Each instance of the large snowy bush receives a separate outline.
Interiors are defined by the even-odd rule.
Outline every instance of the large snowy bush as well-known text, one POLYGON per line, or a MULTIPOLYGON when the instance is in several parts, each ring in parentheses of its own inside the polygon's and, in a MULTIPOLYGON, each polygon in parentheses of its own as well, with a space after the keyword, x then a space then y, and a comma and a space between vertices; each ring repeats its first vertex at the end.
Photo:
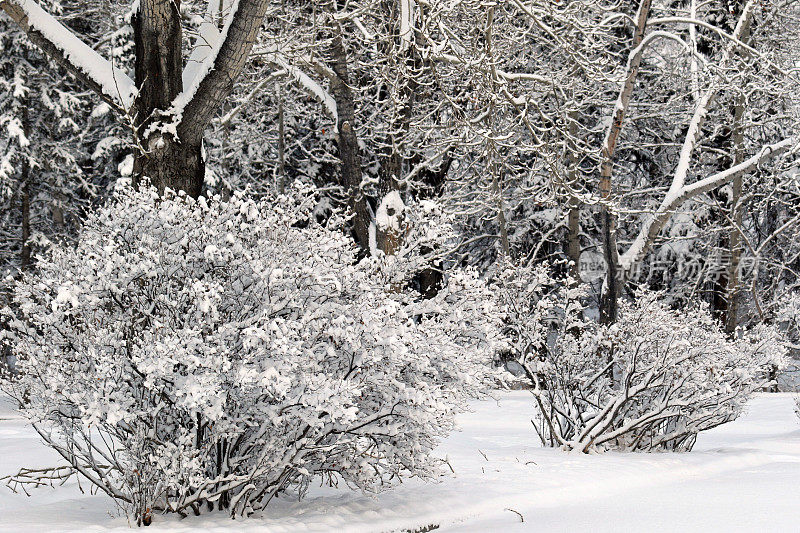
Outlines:
POLYGON ((44 438, 76 472, 119 501, 138 523, 149 523, 154 512, 196 513, 213 507, 244 516, 261 509, 275 496, 290 488, 302 494, 315 476, 373 492, 409 476, 436 478, 442 464, 430 452, 454 427, 454 415, 494 377, 488 366, 495 337, 491 301, 483 284, 469 272, 455 272, 435 298, 419 302, 391 283, 380 260, 355 261, 355 249, 344 234, 301 222, 309 215, 301 193, 259 203, 238 194, 229 200, 175 197, 158 198, 153 190, 120 189, 108 206, 89 216, 77 248, 57 248, 16 285, 15 350, 21 375, 5 387, 44 438))
POLYGON ((775 329, 761 326, 731 341, 703 306, 674 310, 664 304, 658 293, 640 293, 634 303, 622 303, 618 321, 611 326, 602 326, 585 317, 582 289, 569 281, 557 284, 543 267, 530 268, 509 268, 501 276, 501 290, 514 340, 514 350, 531 385, 541 416, 534 424, 543 444, 588 452, 612 449, 637 451, 648 450, 690 450, 699 432, 733 420, 740 414, 751 393, 767 384, 769 368, 783 363, 784 348, 775 329))

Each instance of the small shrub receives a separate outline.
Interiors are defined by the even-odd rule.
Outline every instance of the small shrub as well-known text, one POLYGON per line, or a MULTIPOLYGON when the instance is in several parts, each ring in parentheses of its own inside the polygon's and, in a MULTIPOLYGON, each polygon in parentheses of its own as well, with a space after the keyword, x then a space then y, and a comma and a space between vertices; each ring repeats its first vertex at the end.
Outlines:
POLYGON ((117 500, 138 523, 149 523, 154 512, 196 513, 214 508, 245 516, 262 508, 277 494, 291 487, 303 494, 315 476, 373 492, 388 487, 411 475, 427 479, 439 476, 441 463, 429 453, 454 428, 454 416, 494 378, 489 366, 495 333, 490 295, 475 275, 456 271, 436 297, 420 303, 388 281, 381 259, 355 261, 355 248, 343 234, 312 224, 295 224, 310 211, 302 199, 309 191, 260 203, 237 194, 228 201, 157 196, 154 190, 122 188, 110 204, 89 217, 76 248, 57 247, 16 285, 13 346, 20 374, 4 386, 44 439, 79 474, 117 500))
POLYGON ((699 432, 726 423, 738 417, 751 393, 766 386, 769 367, 783 363, 784 349, 774 329, 761 326, 731 341, 703 306, 674 310, 663 304, 658 293, 640 293, 634 303, 622 303, 617 323, 606 327, 586 319, 582 291, 569 280, 564 283, 554 283, 544 267, 531 269, 508 269, 502 276, 502 294, 515 340, 515 351, 530 383, 540 411, 540 418, 535 425, 543 444, 586 452, 608 450, 690 450, 699 432))

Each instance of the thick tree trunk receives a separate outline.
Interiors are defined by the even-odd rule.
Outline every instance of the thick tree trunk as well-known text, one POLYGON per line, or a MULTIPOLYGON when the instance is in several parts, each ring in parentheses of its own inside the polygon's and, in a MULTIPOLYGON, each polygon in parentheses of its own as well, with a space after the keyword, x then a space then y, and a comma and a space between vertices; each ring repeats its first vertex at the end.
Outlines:
MULTIPOLYGON (((719 277, 714 280, 711 307, 728 334, 733 334, 738 323, 738 297, 740 273, 739 269, 742 252, 742 245, 740 233, 742 222, 742 208, 739 204, 742 197, 743 174, 737 174, 731 182, 731 193, 728 199, 729 214, 732 225, 727 235, 723 237, 721 245, 726 251, 725 262, 719 272, 719 277)), ((733 112, 733 123, 730 132, 730 148, 732 152, 732 166, 740 164, 745 158, 744 134, 743 125, 745 106, 744 98, 739 94, 733 112)), ((750 26, 747 22, 742 29, 740 40, 746 44, 750 36, 750 26)))
POLYGON ((202 155, 202 136, 183 136, 179 139, 158 129, 164 113, 183 90, 182 71, 182 33, 179 1, 163 0, 143 0, 133 22, 136 57, 135 70, 135 82, 139 91, 135 104, 135 124, 138 146, 134 168, 137 181, 146 178, 161 192, 166 188, 185 191, 191 197, 198 197, 201 193, 205 171, 202 155))
MULTIPOLYGON (((733 334, 738 324, 738 296, 740 280, 740 266, 742 251, 742 245, 740 233, 743 219, 742 208, 739 204, 742 197, 743 181, 743 174, 735 177, 731 184, 731 194, 729 202, 732 225, 726 240, 728 261, 715 289, 722 294, 720 309, 720 318, 726 333, 733 334)), ((734 111, 734 128, 732 133, 733 165, 741 163, 744 159, 744 139, 742 125, 744 110, 743 98, 739 98, 734 111)))
POLYGON ((202 141, 197 141, 190 139, 183 139, 179 142, 175 141, 170 135, 152 137, 145 150, 137 155, 135 166, 138 179, 146 177, 159 192, 163 192, 167 188, 177 191, 183 191, 191 197, 196 198, 201 194, 205 172, 205 165, 202 156, 202 141))
MULTIPOLYGON (((730 258, 727 275, 726 300, 727 306, 724 318, 724 329, 729 334, 733 334, 738 324, 739 312, 738 297, 740 281, 740 265, 742 253, 742 241, 740 233, 743 220, 743 208, 740 204, 743 190, 743 174, 734 177, 732 184, 732 192, 730 201, 731 217, 733 223, 728 240, 730 258)), ((743 124, 745 107, 744 97, 740 95, 737 99, 734 113, 733 140, 733 165, 739 164, 745 159, 744 128, 743 124)), ((749 41, 750 33, 749 23, 743 30, 741 40, 745 43, 749 41)))
MULTIPOLYGON (((403 148, 410 128, 416 85, 413 76, 409 74, 403 81, 398 91, 399 106, 392 121, 390 134, 385 142, 384 152, 381 162, 381 170, 379 187, 381 198, 393 191, 398 191, 402 189, 400 181, 404 165, 403 148)), ((403 236, 397 232, 376 227, 376 247, 388 255, 394 255, 402 244, 403 236)), ((404 56, 401 60, 407 64, 406 73, 412 72, 414 67, 413 48, 401 52, 404 56)))

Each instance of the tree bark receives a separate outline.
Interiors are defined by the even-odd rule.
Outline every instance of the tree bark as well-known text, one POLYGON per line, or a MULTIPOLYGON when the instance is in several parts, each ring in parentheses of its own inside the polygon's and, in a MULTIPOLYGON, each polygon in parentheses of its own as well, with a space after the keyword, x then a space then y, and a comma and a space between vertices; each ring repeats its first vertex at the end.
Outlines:
MULTIPOLYGON (((20 268, 23 272, 30 267, 32 252, 30 240, 31 236, 31 230, 30 217, 31 219, 30 188, 31 179, 30 172, 31 171, 29 158, 26 153, 22 163, 20 190, 21 228, 20 268)), ((22 125, 24 134, 28 139, 31 135, 27 101, 25 101, 22 110, 22 125)))
POLYGON ((418 55, 413 44, 413 36, 400 36, 400 23, 398 13, 397 0, 391 0, 382 4, 390 14, 386 25, 386 32, 390 37, 384 45, 383 54, 395 58, 398 71, 397 84, 395 88, 397 97, 392 99, 391 87, 386 87, 386 94, 392 106, 393 115, 391 119, 390 128, 386 138, 381 164, 381 178, 386 191, 399 189, 399 181, 401 176, 403 163, 403 149, 409 130, 418 86, 414 73, 418 67, 418 55))
MULTIPOLYGON (((731 183, 732 190, 730 200, 730 205, 732 225, 728 238, 729 251, 729 261, 725 279, 725 307, 723 317, 723 322, 726 333, 733 334, 738 324, 738 297, 740 281, 740 265, 742 253, 741 231, 743 219, 743 208, 740 204, 743 190, 743 174, 736 175, 731 183)), ((744 103, 743 98, 739 96, 734 113, 733 147, 734 153, 734 165, 741 163, 744 159, 744 138, 742 125, 744 110, 744 103)))
MULTIPOLYGON (((570 274, 577 284, 580 280, 580 259, 581 255, 580 232, 581 202, 577 199, 570 196, 567 224, 567 256, 571 263, 570 274)), ((577 179, 577 157, 574 151, 569 150, 566 157, 567 169, 567 176, 570 188, 574 189, 578 186, 577 179)), ((577 133, 578 124, 576 112, 571 112, 569 116, 570 123, 568 127, 569 134, 574 138, 577 133)))
POLYGON ((122 115, 131 115, 138 150, 134 168, 136 181, 145 176, 161 191, 168 187, 175 190, 181 190, 194 197, 200 194, 205 173, 202 151, 203 134, 216 109, 231 92, 235 80, 244 67, 262 24, 270 0, 239 0, 214 49, 213 62, 200 78, 192 81, 192 87, 181 103, 175 98, 183 92, 182 40, 180 0, 142 0, 133 21, 136 58, 134 82, 40 7, 35 0, 0 0, 0 6, 42 50, 82 81, 122 115), (131 110, 129 105, 131 96, 138 91, 131 110), (112 76, 116 84, 108 83, 112 76))
POLYGON ((348 205, 353 215, 351 226, 354 240, 364 253, 370 253, 370 240, 369 229, 372 222, 372 211, 361 187, 362 177, 361 159, 358 139, 354 129, 355 119, 355 108, 354 97, 350 84, 348 61, 341 33, 341 29, 336 21, 331 21, 332 38, 329 52, 330 56, 330 66, 336 76, 331 79, 331 92, 336 103, 338 112, 338 137, 337 142, 341 167, 342 184, 348 190, 348 205))
POLYGON ((20 194, 20 203, 22 219, 21 226, 20 269, 24 271, 30 267, 32 253, 30 239, 31 235, 30 216, 30 167, 27 161, 23 164, 20 194))
POLYGON ((286 184, 285 148, 285 124, 283 90, 280 86, 278 93, 278 137, 277 141, 278 161, 278 170, 277 187, 280 194, 284 193, 286 184))
POLYGON ((135 51, 135 82, 139 92, 134 105, 134 123, 139 149, 135 152, 134 181, 138 183, 145 178, 162 193, 167 188, 184 191, 192 197, 198 197, 201 192, 205 170, 201 152, 202 137, 198 139, 185 138, 177 139, 171 134, 159 132, 161 121, 170 119, 165 115, 175 99, 183 90, 182 71, 182 32, 179 1, 163 0, 142 0, 133 20, 135 51))
POLYGON ((618 300, 622 284, 616 233, 616 220, 608 205, 612 192, 612 184, 613 164, 616 147, 622 128, 641 62, 642 54, 636 52, 643 40, 651 5, 651 0, 641 0, 638 11, 632 44, 630 59, 627 70, 627 75, 615 106, 611 124, 602 149, 601 175, 599 185, 601 198, 605 201, 600 208, 604 256, 606 264, 606 278, 601 292, 600 305, 600 321, 604 324, 615 323, 618 313, 618 300))
MULTIPOLYGON (((728 238, 729 250, 729 261, 726 276, 726 286, 725 311, 723 317, 723 322, 726 333, 733 334, 738 324, 738 296, 740 281, 740 265, 742 253, 741 231, 743 219, 743 208, 740 204, 743 190, 743 174, 739 174, 733 178, 730 204, 732 227, 728 238)), ((744 96, 738 95, 734 111, 732 139, 733 149, 733 164, 737 165, 743 161, 745 156, 744 135, 744 127, 743 123, 745 107, 744 96)), ((743 30, 740 40, 746 44, 749 40, 750 34, 750 28, 749 23, 743 30)))

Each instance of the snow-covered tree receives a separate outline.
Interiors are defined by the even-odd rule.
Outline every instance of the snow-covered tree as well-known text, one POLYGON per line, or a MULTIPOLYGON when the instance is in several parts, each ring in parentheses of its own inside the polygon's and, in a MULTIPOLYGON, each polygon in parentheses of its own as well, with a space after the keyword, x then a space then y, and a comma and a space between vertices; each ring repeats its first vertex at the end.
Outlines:
MULTIPOLYGON (((116 167, 114 159, 120 144, 106 115, 107 105, 96 106, 85 90, 57 66, 48 60, 14 23, 4 16, 0 16, 0 129, 0 190, 0 211, 2 239, 0 247, 0 272, 13 272, 16 268, 30 268, 37 247, 53 239, 72 235, 79 224, 82 210, 96 198, 108 180, 108 163, 116 167)), ((47 3, 49 8, 68 18, 72 26, 83 30, 85 39, 101 47, 100 37, 106 24, 88 24, 99 11, 97 2, 75 2, 68 0, 47 3)))
POLYGON ((134 62, 133 77, 112 57, 105 57, 86 43, 34 0, 2 0, 0 7, 27 35, 29 39, 105 101, 117 112, 133 134, 132 142, 136 147, 136 175, 148 177, 161 191, 168 187, 184 191, 195 197, 200 194, 205 176, 202 144, 205 131, 221 102, 230 94, 235 80, 246 64, 270 2, 266 0, 239 0, 235 2, 207 2, 206 16, 193 33, 191 45, 184 57, 184 25, 180 6, 168 0, 145 0, 135 3, 131 19, 134 62))

